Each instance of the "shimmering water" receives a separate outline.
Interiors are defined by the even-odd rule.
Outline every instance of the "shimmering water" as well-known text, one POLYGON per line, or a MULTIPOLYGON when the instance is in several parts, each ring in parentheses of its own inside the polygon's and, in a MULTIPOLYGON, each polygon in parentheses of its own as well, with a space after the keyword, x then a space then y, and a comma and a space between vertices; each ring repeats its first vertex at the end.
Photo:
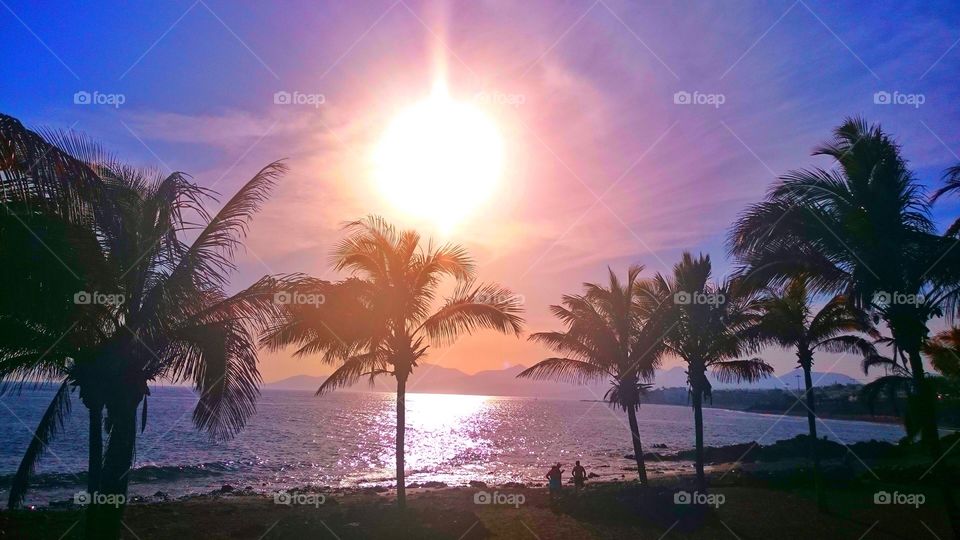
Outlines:
MULTIPOLYGON (((267 491, 302 485, 347 486, 391 485, 394 467, 395 403, 391 394, 341 392, 317 398, 309 392, 265 390, 256 415, 243 433, 231 441, 215 443, 193 429, 190 416, 196 399, 187 388, 158 388, 150 399, 148 428, 139 438, 131 494, 148 495, 160 490, 175 496, 220 488, 224 484, 267 491)), ((624 469, 633 463, 623 457, 632 451, 625 414, 598 402, 412 393, 407 400, 407 482, 439 481, 461 485, 475 479, 495 484, 511 481, 540 482, 550 463, 581 460, 590 471, 610 479, 632 474, 624 469)), ((86 465, 86 410, 75 400, 68 430, 57 439, 45 459, 28 502, 39 503, 67 498, 85 485, 81 473, 86 465)), ((53 392, 39 390, 0 398, 0 493, 3 497, 37 423, 53 392)), ((752 441, 770 443, 806 432, 806 418, 705 409, 705 444, 717 446, 752 441)), ((670 452, 693 447, 693 417, 689 407, 644 405, 639 414, 641 436, 647 451, 670 452)), ((846 443, 872 439, 895 441, 904 435, 901 426, 827 419, 820 425, 821 434, 846 443)), ((648 463, 654 474, 690 468, 690 463, 648 463)))

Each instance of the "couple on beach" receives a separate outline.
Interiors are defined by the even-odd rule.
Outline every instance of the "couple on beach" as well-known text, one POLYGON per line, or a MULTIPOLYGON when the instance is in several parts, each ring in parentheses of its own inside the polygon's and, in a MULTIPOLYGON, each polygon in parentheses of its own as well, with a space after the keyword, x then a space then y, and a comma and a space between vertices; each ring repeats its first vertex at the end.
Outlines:
MULTIPOLYGON (((552 495, 558 493, 562 486, 562 475, 565 471, 561 469, 561 465, 558 461, 545 475, 549 482, 549 490, 552 495)), ((586 477, 586 473, 585 468, 581 465, 578 459, 572 471, 575 489, 579 490, 583 488, 586 477)))

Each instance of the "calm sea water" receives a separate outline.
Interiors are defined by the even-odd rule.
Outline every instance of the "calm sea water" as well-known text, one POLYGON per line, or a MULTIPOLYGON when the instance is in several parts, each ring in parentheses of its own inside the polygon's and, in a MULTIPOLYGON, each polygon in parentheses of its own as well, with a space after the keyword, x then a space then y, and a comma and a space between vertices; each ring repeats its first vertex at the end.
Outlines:
MULTIPOLYGON (((310 484, 337 487, 391 485, 394 465, 395 404, 392 394, 336 393, 318 398, 307 392, 264 390, 257 413, 243 433, 231 441, 216 443, 192 428, 191 414, 196 398, 184 388, 158 388, 150 398, 148 426, 139 438, 131 494, 148 496, 160 490, 174 496, 213 490, 225 484, 268 491, 310 484)), ((581 460, 589 470, 607 478, 619 478, 633 462, 623 457, 632 451, 625 414, 598 402, 412 393, 408 398, 407 460, 408 482, 440 481, 454 485, 479 480, 494 484, 511 481, 540 482, 550 463, 581 460)), ((40 469, 27 502, 39 504, 66 499, 86 484, 80 473, 86 466, 86 411, 76 399, 67 431, 54 442, 40 469)), ((0 494, 5 502, 10 480, 53 391, 37 390, 0 398, 0 494)), ((770 443, 806 432, 806 419, 710 409, 704 410, 706 444, 721 445, 753 441, 770 443)), ((684 450, 693 447, 693 417, 689 407, 644 405, 639 414, 641 434, 646 451, 659 444, 658 452, 684 450)), ((900 426, 826 419, 820 426, 821 434, 846 443, 872 439, 894 441, 904 435, 900 426)), ((654 474, 689 469, 690 463, 648 463, 654 474)))

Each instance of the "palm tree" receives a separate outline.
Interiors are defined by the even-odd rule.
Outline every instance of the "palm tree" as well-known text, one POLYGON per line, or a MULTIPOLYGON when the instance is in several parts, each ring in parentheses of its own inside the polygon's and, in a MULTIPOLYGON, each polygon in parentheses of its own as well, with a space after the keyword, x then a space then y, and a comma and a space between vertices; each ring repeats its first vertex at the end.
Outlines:
POLYGON ((805 279, 794 279, 780 290, 769 290, 756 301, 759 312, 756 323, 750 332, 756 341, 763 344, 770 343, 795 350, 799 366, 804 372, 806 406, 810 441, 810 455, 813 467, 818 499, 822 503, 819 456, 817 450, 818 441, 815 410, 816 404, 812 374, 814 355, 817 351, 832 353, 854 353, 866 358, 874 357, 877 353, 872 341, 853 333, 865 333, 877 337, 868 314, 854 307, 842 296, 837 296, 828 301, 819 311, 813 312, 812 301, 805 279))
POLYGON ((353 278, 331 285, 304 277, 294 288, 294 294, 322 298, 324 302, 317 304, 293 304, 283 319, 267 332, 262 342, 275 349, 291 345, 299 346, 296 355, 321 354, 323 363, 339 365, 317 390, 318 395, 353 384, 363 377, 392 376, 396 379, 396 455, 397 501, 400 508, 405 508, 404 452, 406 383, 411 373, 432 345, 451 345, 461 336, 484 328, 518 336, 523 329, 522 309, 519 298, 505 288, 495 284, 474 284, 475 265, 463 247, 451 244, 436 246, 431 242, 423 245, 420 235, 413 230, 399 231, 381 218, 372 216, 345 225, 346 236, 334 251, 334 269, 348 271, 353 278), (444 278, 454 278, 456 288, 438 309, 434 307, 444 278))
MULTIPOLYGON (((100 493, 125 495, 136 442, 138 408, 141 428, 146 424, 148 385, 151 381, 191 382, 200 396, 192 417, 196 425, 217 438, 228 438, 241 429, 254 410, 259 381, 255 332, 283 309, 274 302, 274 292, 283 289, 275 278, 263 278, 233 297, 223 291, 234 268, 232 259, 255 213, 284 169, 281 163, 268 164, 212 217, 203 205, 215 196, 177 173, 165 177, 110 162, 68 160, 59 148, 52 154, 68 163, 82 163, 81 172, 92 171, 97 181, 81 192, 70 212, 50 213, 46 207, 29 206, 53 222, 82 223, 84 237, 93 239, 76 255, 79 271, 71 293, 54 298, 65 312, 75 313, 74 324, 92 331, 68 334, 72 345, 74 334, 87 338, 94 333, 98 336, 54 355, 17 355, 15 346, 3 345, 3 380, 22 381, 52 376, 79 388, 82 401, 90 409, 91 463, 98 465, 100 493), (102 456, 95 447, 102 429, 101 412, 108 413, 108 445, 102 456), (77 291, 94 293, 78 303, 77 291), (80 216, 66 221, 68 214, 80 216)), ((20 471, 29 471, 62 418, 64 383, 42 422, 20 471)), ((123 507, 91 505, 88 514, 88 534, 93 537, 117 536, 123 507)), ((5 184, 4 195, 15 192, 6 186, 42 186, 57 182, 24 181, 22 175, 5 184)), ((20 151, 24 140, 40 145, 41 137, 6 140, 2 145, 20 151)), ((13 322, 34 325, 44 322, 30 313, 13 322)), ((70 171, 62 166, 42 166, 36 170, 70 171)), ((64 146, 84 150, 85 145, 64 146)), ((35 201, 24 198, 27 207, 35 201)))
POLYGON ((665 340, 668 351, 685 362, 695 422, 695 462, 697 481, 700 489, 706 489, 706 481, 704 473, 703 400, 711 396, 711 384, 706 376, 709 370, 720 382, 754 381, 769 375, 774 369, 759 358, 738 359, 752 351, 749 333, 755 319, 750 296, 743 293, 730 282, 719 284, 711 282, 712 265, 708 254, 696 258, 684 251, 680 262, 674 266, 673 275, 668 277, 658 273, 651 281, 644 283, 645 294, 668 307, 665 323, 667 330, 665 340))
MULTIPOLYGON (((960 163, 948 169, 944 175, 944 185, 934 192, 931 198, 931 203, 935 203, 941 197, 946 194, 952 194, 960 192, 960 163)), ((960 218, 957 218, 948 228, 944 235, 950 237, 956 237, 960 232, 960 218)))
POLYGON ((934 369, 945 377, 956 379, 960 379, 960 328, 952 327, 937 334, 925 344, 924 351, 934 369))
MULTIPOLYGON (((834 131, 834 139, 813 152, 835 159, 837 170, 809 169, 787 173, 769 191, 763 202, 749 206, 734 225, 729 238, 731 253, 737 257, 752 281, 776 286, 796 277, 805 277, 814 291, 843 294, 856 306, 875 312, 890 328, 895 352, 904 351, 917 396, 914 413, 920 422, 922 439, 933 461, 940 462, 941 451, 936 416, 936 392, 926 379, 921 353, 929 332, 929 319, 946 314, 949 318, 956 314, 960 257, 950 249, 954 240, 936 235, 927 198, 900 154, 900 148, 878 125, 870 126, 860 118, 848 119, 834 131)), ((960 536, 960 517, 953 518, 955 532, 960 536)), ((954 508, 948 486, 943 488, 950 507, 954 508)))
POLYGON ((97 264, 98 240, 90 224, 92 210, 99 199, 102 182, 91 166, 68 153, 63 149, 81 150, 91 161, 108 162, 109 158, 97 145, 83 137, 68 133, 48 132, 45 138, 27 129, 16 119, 0 114, 0 200, 4 204, 0 216, 0 245, 7 252, 17 253, 18 257, 9 257, 0 268, 0 337, 0 391, 19 391, 26 382, 62 381, 37 428, 10 487, 9 507, 14 508, 20 505, 26 492, 30 475, 47 449, 49 442, 60 430, 70 409, 70 393, 74 386, 84 385, 80 395, 90 412, 88 490, 96 490, 102 456, 102 406, 95 407, 88 401, 98 380, 89 369, 90 353, 103 336, 102 328, 110 321, 106 310, 94 310, 73 301, 73 295, 82 290, 110 292, 109 285, 99 280, 103 269, 97 264))
POLYGON ((567 328, 563 331, 532 333, 529 340, 545 344, 561 356, 546 358, 517 375, 537 379, 555 379, 579 384, 609 378, 610 388, 604 397, 611 406, 619 407, 627 413, 640 482, 647 484, 647 477, 636 413, 640 406, 640 397, 652 381, 664 349, 661 323, 662 319, 656 311, 658 306, 650 302, 650 296, 642 295, 638 285, 638 276, 642 270, 642 266, 631 266, 623 283, 611 269, 608 287, 586 282, 584 295, 564 295, 561 305, 551 306, 551 311, 567 328))

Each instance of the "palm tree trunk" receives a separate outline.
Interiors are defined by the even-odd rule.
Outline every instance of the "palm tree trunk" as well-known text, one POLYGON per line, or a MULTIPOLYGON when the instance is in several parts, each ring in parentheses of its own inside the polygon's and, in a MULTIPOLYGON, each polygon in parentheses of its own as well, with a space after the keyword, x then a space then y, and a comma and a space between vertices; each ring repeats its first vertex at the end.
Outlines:
POLYGON ((92 500, 87 511, 87 538, 107 539, 119 538, 122 518, 125 508, 129 474, 132 466, 136 440, 136 415, 138 402, 132 404, 126 403, 107 407, 111 427, 102 469, 98 494, 100 501, 92 500))
POLYGON ((954 538, 960 539, 960 513, 953 495, 952 486, 948 479, 949 475, 937 473, 942 460, 942 453, 937 422, 937 398, 935 389, 925 375, 922 359, 918 347, 908 352, 911 365, 911 374, 920 399, 921 408, 920 415, 922 443, 926 448, 933 463, 931 467, 930 474, 940 486, 945 506, 950 520, 954 538))
POLYGON ((806 403, 808 411, 807 414, 810 443, 809 453, 813 468, 814 483, 818 506, 821 510, 825 508, 824 494, 822 484, 818 447, 819 443, 818 439, 816 422, 814 389, 811 370, 812 366, 812 359, 808 357, 801 360, 801 364, 804 374, 806 403))
POLYGON ((396 466, 397 488, 397 499, 398 507, 402 510, 406 508, 405 484, 405 473, 404 466, 405 462, 404 449, 405 427, 405 388, 407 376, 405 374, 397 376, 396 419, 396 466))
POLYGON ((100 486, 101 472, 103 460, 103 435, 102 405, 98 406, 93 406, 89 408, 89 424, 88 428, 89 432, 87 493, 92 494, 100 490, 100 486))
POLYGON ((692 388, 693 392, 692 401, 694 413, 695 427, 695 466, 698 489, 702 492, 706 490, 706 483, 704 471, 704 456, 703 423, 702 405, 703 391, 701 388, 692 388))
POLYGON ((647 485, 647 474, 643 455, 643 451, 640 437, 636 411, 633 407, 628 407, 627 412, 633 445, 634 453, 637 465, 640 483, 647 485))

